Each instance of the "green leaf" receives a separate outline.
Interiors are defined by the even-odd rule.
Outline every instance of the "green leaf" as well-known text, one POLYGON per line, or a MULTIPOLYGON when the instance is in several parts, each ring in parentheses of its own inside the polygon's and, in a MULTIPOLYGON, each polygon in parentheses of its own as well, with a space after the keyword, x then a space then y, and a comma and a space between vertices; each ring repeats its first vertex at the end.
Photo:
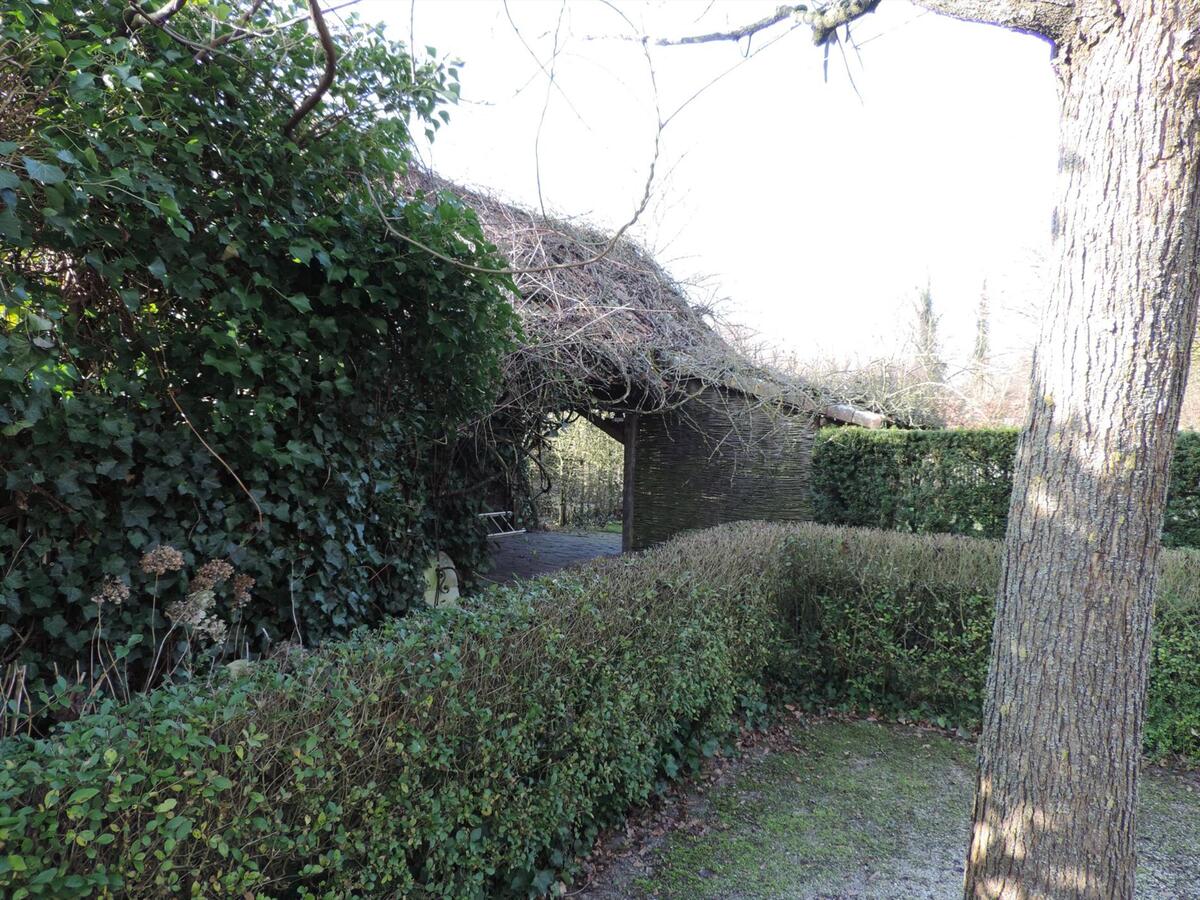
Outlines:
POLYGON ((307 296, 298 293, 292 295, 287 298, 289 302, 298 312, 305 313, 311 312, 311 304, 307 296))
POLYGON ((18 149, 18 144, 11 141, 0 141, 0 155, 10 155, 18 149))
POLYGON ((27 871, 27 865, 23 857, 19 855, 11 854, 7 856, 8 865, 12 871, 21 872, 27 871))
POLYGON ((173 218, 182 218, 180 209, 175 199, 168 195, 164 195, 159 198, 158 205, 161 211, 165 214, 173 218))
POLYGON ((80 788, 73 793, 67 801, 68 806, 80 805, 92 799, 100 793, 99 789, 95 788, 80 788))
POLYGON ((167 269, 165 264, 161 258, 157 258, 148 266, 148 270, 151 274, 160 279, 164 278, 167 272, 167 269))
POLYGON ((40 162, 29 157, 22 157, 25 168, 31 178, 42 184, 58 184, 64 181, 66 177, 65 172, 57 166, 40 162))
POLYGON ((164 813, 169 812, 177 806, 178 801, 174 798, 168 798, 155 806, 154 811, 157 813, 164 813))
POLYGON ((292 243, 289 247, 289 251, 294 259, 302 264, 309 264, 313 255, 314 249, 313 243, 308 240, 303 240, 292 243))
POLYGON ((22 234, 22 230, 20 222, 16 215, 12 206, 5 206, 0 212, 0 234, 15 241, 20 239, 22 234))
POLYGON ((18 176, 11 172, 6 170, 0 170, 0 189, 10 188, 17 188, 21 182, 18 176))

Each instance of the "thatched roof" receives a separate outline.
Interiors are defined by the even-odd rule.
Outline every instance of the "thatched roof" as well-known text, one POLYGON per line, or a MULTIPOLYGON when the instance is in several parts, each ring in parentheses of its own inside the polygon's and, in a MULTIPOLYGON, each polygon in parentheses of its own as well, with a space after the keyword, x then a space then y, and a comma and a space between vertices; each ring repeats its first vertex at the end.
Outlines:
POLYGON ((620 238, 600 260, 593 259, 610 245, 611 238, 585 223, 549 218, 502 201, 486 193, 457 186, 424 171, 409 174, 410 190, 448 192, 475 210, 486 235, 517 270, 513 278, 518 293, 511 299, 523 326, 525 341, 505 362, 505 393, 500 405, 537 411, 591 413, 660 412, 681 406, 702 387, 723 387, 772 403, 844 420, 811 386, 755 364, 717 332, 710 311, 693 302, 684 290, 647 252, 630 239, 620 238))

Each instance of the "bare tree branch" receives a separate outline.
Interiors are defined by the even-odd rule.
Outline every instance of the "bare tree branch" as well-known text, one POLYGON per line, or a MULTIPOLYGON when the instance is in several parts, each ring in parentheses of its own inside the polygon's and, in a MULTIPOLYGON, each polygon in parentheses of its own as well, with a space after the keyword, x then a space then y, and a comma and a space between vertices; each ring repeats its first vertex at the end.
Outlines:
POLYGON ((149 17, 151 22, 155 24, 164 24, 180 10, 185 4, 187 0, 172 0, 160 9, 156 11, 149 17))
POLYGON ((649 204, 661 149, 662 125, 656 131, 653 153, 641 199, 631 218, 616 231, 601 250, 587 259, 524 268, 520 267, 496 268, 481 267, 453 258, 398 230, 392 223, 396 219, 388 216, 365 177, 363 183, 369 198, 376 209, 386 230, 395 237, 439 259, 463 270, 490 275, 511 275, 534 274, 585 267, 605 259, 613 250, 624 235, 637 223, 649 204))
MULTIPOLYGON (((171 17, 160 18, 158 13, 152 13, 146 10, 135 0, 130 0, 130 7, 146 21, 169 36, 177 42, 192 49, 200 50, 205 49, 204 46, 178 33, 168 26, 165 22, 171 17)), ((178 6, 182 7, 183 3, 178 6)))
MULTIPOLYGON (((912 0, 915 4, 928 10, 962 20, 996 25, 1019 32, 1033 34, 1059 44, 1071 33, 1077 13, 1075 0, 912 0)), ((834 0, 828 3, 801 3, 781 6, 773 13, 747 25, 726 31, 672 38, 658 38, 650 42, 658 46, 681 46, 719 42, 737 42, 754 36, 788 20, 811 26, 814 42, 819 45, 826 44, 838 29, 875 10, 881 0, 834 0)), ((625 36, 624 39, 641 40, 646 38, 625 36)))
POLYGON ((678 46, 714 42, 739 41, 757 34, 810 9, 809 5, 798 4, 786 6, 781 6, 773 13, 757 21, 729 31, 687 36, 673 39, 663 38, 653 41, 658 46, 678 46))
POLYGON ((1059 44, 1069 36, 1073 28, 1077 12, 1075 0, 914 0, 915 4, 937 13, 961 20, 996 25, 1010 30, 1042 37, 1059 44))
POLYGON ((239 24, 231 31, 213 39, 209 46, 208 52, 198 52, 193 60, 197 63, 203 62, 208 55, 219 47, 233 40, 249 33, 247 29, 250 22, 265 0, 255 0, 241 18, 239 24))
POLYGON ((290 137, 293 130, 316 106, 322 97, 332 85, 336 69, 336 50, 319 4, 317 0, 308 0, 309 9, 325 55, 325 67, 321 80, 315 89, 296 110, 284 126, 283 133, 286 137, 290 137))
MULTIPOLYGON (((780 6, 770 15, 741 27, 727 31, 672 38, 659 38, 651 42, 658 46, 683 46, 719 42, 736 42, 749 38, 791 19, 798 25, 809 25, 812 29, 814 43, 820 45, 826 43, 833 36, 837 29, 875 10, 881 0, 836 0, 828 4, 804 3, 780 6)), ((640 40, 645 38, 626 38, 640 40)))

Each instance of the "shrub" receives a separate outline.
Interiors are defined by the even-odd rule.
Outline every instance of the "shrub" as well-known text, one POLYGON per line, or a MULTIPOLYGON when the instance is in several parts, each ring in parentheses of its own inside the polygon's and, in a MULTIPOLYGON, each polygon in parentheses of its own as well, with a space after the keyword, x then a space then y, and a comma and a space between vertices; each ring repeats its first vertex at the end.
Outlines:
MULTIPOLYGON (((734 726, 739 708, 762 710, 761 676, 772 651, 774 620, 763 581, 728 554, 747 541, 727 530, 694 541, 494 594, 471 608, 416 615, 290 661, 256 663, 249 677, 167 688, 66 725, 51 739, 8 740, 0 751, 0 891, 7 896, 81 896, 108 893, 140 897, 192 892, 208 896, 261 894, 473 897, 545 893, 593 843, 598 830, 715 751, 734 726), (699 549, 711 562, 689 575, 690 559, 699 549)), ((746 556, 765 565, 782 544, 760 539, 746 556)))
MULTIPOLYGON (((787 649, 776 662, 775 676, 812 704, 930 719, 946 726, 976 727, 981 715, 989 656, 995 594, 1000 570, 1000 542, 947 535, 920 535, 799 524, 788 529, 783 571, 772 578, 786 587, 778 599, 787 624, 787 649)), ((1178 755, 1200 761, 1200 598, 1200 552, 1189 550, 1164 551, 1155 617, 1145 738, 1147 753, 1156 758, 1178 755)))
MULTIPOLYGON (((210 558, 225 558, 256 579, 250 634, 288 637, 297 619, 308 640, 345 636, 359 623, 402 612, 421 591, 425 555, 436 545, 470 567, 483 543, 452 447, 461 424, 489 408, 513 321, 499 281, 445 263, 396 240, 384 221, 446 254, 488 266, 496 263, 473 215, 446 198, 407 201, 393 188, 409 157, 409 126, 434 131, 457 92, 456 70, 385 39, 381 26, 337 30, 337 78, 318 108, 287 136, 284 123, 318 77, 322 56, 302 2, 267 4, 241 36, 203 59, 158 27, 127 27, 128 3, 15 0, 0 11, 7 100, 0 126, 0 576, 0 661, 73 668, 96 630, 93 594, 108 577, 124 581, 135 593, 103 626, 112 643, 168 627, 130 576, 140 554, 161 542, 183 550, 190 568, 210 558)), ((206 42, 234 36, 244 11, 221 4, 180 4, 169 31, 206 42)), ((148 640, 128 662, 144 666, 148 640)))
MULTIPOLYGON (((979 719, 999 558, 997 542, 800 524, 739 523, 684 536, 652 551, 490 594, 467 608, 415 615, 313 653, 254 664, 247 675, 165 688, 61 726, 51 739, 14 738, 0 744, 0 890, 7 896, 230 895, 483 897, 543 895, 572 874, 574 858, 591 848, 597 831, 695 765, 730 735, 739 712, 754 717, 766 711, 764 687, 777 682, 813 706, 929 718, 948 726, 973 726, 979 719)), ((1152 756, 1200 754, 1200 553, 1165 553, 1151 669, 1146 746, 1152 756)))
MULTIPOLYGON (((1005 535, 1018 433, 1016 429, 871 430, 857 428, 827 428, 820 431, 813 455, 813 516, 823 523, 924 533, 949 533, 998 538, 1005 535)), ((1162 537, 1166 546, 1200 546, 1200 434, 1182 431, 1178 437, 1162 537)))

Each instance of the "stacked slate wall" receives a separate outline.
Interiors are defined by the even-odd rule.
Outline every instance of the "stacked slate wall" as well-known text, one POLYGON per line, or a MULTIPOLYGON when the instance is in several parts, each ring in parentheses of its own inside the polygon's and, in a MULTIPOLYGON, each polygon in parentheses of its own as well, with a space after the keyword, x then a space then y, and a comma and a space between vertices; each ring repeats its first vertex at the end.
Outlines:
POLYGON ((817 423, 808 415, 786 413, 740 394, 709 389, 680 409, 667 414, 638 417, 632 487, 632 549, 641 549, 661 542, 680 532, 738 520, 757 519, 774 521, 811 519, 810 490, 811 457, 817 423))

